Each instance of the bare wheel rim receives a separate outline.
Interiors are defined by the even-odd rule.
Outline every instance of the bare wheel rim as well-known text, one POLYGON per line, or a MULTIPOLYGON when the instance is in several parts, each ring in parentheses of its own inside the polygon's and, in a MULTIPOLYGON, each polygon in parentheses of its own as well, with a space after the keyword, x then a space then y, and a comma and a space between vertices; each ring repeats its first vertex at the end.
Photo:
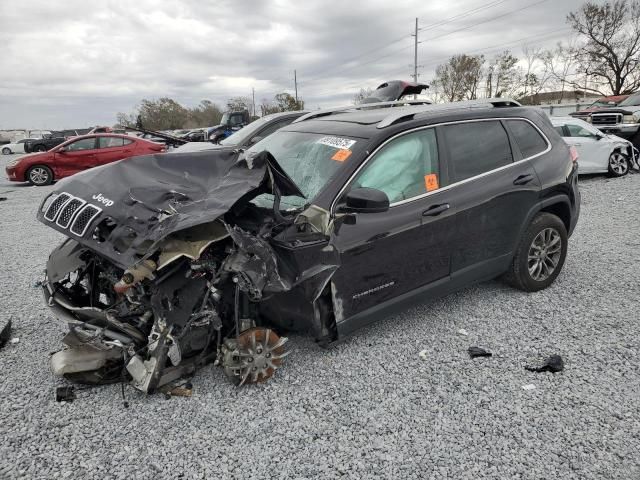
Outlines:
POLYGON ((609 162, 611 168, 615 173, 619 175, 623 175, 627 172, 628 168, 628 163, 626 157, 618 152, 611 154, 609 162))
POLYGON ((40 167, 35 167, 30 171, 29 176, 30 179, 33 183, 38 184, 46 183, 49 177, 48 173, 44 168, 40 167))
POLYGON ((550 277, 555 271, 559 263, 562 252, 562 239, 559 232, 554 228, 550 227, 544 229, 538 233, 531 244, 528 255, 528 260, 527 264, 529 273, 532 279, 539 282, 544 281, 550 277))
POLYGON ((6 155, 10 154, 11 152, 11 150, 10 149, 5 147, 5 148, 2 149, 2 153, 6 155))

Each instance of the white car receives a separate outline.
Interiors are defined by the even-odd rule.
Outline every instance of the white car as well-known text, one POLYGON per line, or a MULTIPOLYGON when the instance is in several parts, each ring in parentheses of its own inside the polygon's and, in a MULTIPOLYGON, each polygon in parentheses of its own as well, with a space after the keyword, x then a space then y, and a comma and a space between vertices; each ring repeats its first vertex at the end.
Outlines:
POLYGON ((31 139, 21 139, 14 143, 5 144, 0 146, 2 154, 6 155, 18 153, 25 153, 24 147, 24 143, 31 140, 35 140, 30 138, 31 139))
POLYGON ((618 177, 626 175, 636 163, 637 150, 633 147, 632 143, 620 137, 605 134, 585 121, 570 117, 551 117, 551 122, 568 145, 575 147, 578 153, 578 174, 605 173, 618 177))

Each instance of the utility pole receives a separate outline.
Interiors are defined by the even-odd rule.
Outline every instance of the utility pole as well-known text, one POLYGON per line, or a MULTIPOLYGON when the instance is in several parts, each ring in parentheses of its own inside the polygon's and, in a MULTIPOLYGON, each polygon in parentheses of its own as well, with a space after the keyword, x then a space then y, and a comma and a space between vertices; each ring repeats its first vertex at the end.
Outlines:
MULTIPOLYGON (((418 17, 415 20, 415 33, 413 34, 414 38, 414 68, 413 79, 417 84, 418 78, 418 63, 417 65, 418 57, 418 17)), ((417 100, 417 95, 414 93, 414 100, 417 100)))
POLYGON ((299 109, 298 104, 298 98, 297 79, 297 72, 294 68, 294 80, 295 92, 296 110, 298 110, 299 109))
POLYGON ((252 108, 253 112, 252 116, 254 117, 256 116, 255 103, 255 88, 252 87, 252 108))

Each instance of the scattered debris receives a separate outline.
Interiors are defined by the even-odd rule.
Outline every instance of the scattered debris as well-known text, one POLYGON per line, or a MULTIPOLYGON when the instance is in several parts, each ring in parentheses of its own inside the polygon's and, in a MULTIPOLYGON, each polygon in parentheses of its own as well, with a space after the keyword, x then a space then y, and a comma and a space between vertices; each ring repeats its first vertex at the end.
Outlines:
POLYGON ((534 372, 550 372, 555 373, 564 370, 564 363, 562 357, 559 355, 552 355, 547 357, 542 365, 538 367, 525 366, 526 370, 534 372))
POLYGON ((0 197, 0 201, 6 201, 7 199, 7 197, 0 197))
POLYGON ((11 344, 15 344, 19 343, 20 339, 17 337, 13 337, 15 338, 11 338, 10 342, 11 344))
POLYGON ((76 399, 75 392, 75 388, 72 386, 65 386, 63 387, 57 387, 56 390, 56 398, 55 396, 57 402, 72 402, 76 399))
POLYGON ((471 346, 468 350, 469 355, 472 359, 478 357, 491 357, 492 353, 480 347, 475 346, 471 346))
POLYGON ((188 388, 180 387, 175 387, 168 393, 172 396, 189 397, 193 396, 192 395, 192 389, 188 388))
POLYGON ((420 350, 419 355, 420 359, 425 360, 427 360, 427 351, 426 349, 421 351, 420 350))
POLYGON ((462 329, 457 330, 457 333, 464 336, 468 336, 468 332, 464 329, 460 328, 462 329))
POLYGON ((9 339, 10 338, 12 321, 10 319, 5 325, 0 332, 0 347, 4 346, 9 339))
POLYGON ((529 384, 522 386, 522 389, 528 391, 530 391, 536 389, 536 386, 532 384, 529 384))

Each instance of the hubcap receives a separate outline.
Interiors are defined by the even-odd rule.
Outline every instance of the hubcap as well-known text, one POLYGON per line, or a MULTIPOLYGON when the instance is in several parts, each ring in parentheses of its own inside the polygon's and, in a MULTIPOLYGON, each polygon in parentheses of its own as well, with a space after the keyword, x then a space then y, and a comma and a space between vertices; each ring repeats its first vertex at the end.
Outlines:
POLYGON ((534 239, 530 247, 528 255, 528 270, 532 279, 536 281, 543 281, 549 278, 555 271, 559 262, 562 251, 562 241, 559 232, 553 228, 547 228, 539 232, 534 239))
POLYGON ((48 179, 48 172, 43 168, 37 167, 33 169, 32 169, 29 175, 32 182, 36 184, 40 184, 45 183, 48 179))
POLYGON ((628 169, 628 163, 626 159, 622 154, 618 153, 613 153, 610 158, 610 164, 612 171, 619 175, 622 175, 626 173, 628 169))

